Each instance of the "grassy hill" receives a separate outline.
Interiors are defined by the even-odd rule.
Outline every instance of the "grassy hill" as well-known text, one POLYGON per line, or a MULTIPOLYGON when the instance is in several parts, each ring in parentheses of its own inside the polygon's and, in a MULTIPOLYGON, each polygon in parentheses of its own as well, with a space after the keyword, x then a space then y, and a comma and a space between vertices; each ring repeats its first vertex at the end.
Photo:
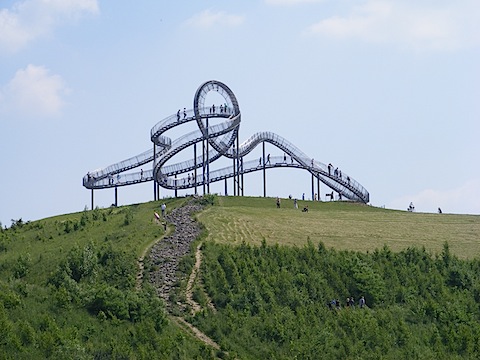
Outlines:
POLYGON ((381 248, 386 245, 395 252, 410 247, 423 247, 434 253, 440 253, 445 242, 449 243, 451 252, 461 258, 472 258, 480 256, 480 215, 463 215, 416 213, 377 208, 351 202, 323 202, 299 201, 299 209, 294 209, 293 200, 282 199, 280 209, 276 208, 275 199, 271 198, 233 197, 218 197, 218 206, 211 207, 199 215, 198 219, 205 224, 208 234, 208 239, 221 243, 239 245, 244 241, 250 244, 260 245, 263 239, 269 244, 304 246, 309 240, 315 243, 322 242, 328 248, 366 252, 381 248), (307 204, 309 208, 308 214, 300 211, 307 204))
MULTIPOLYGON (((144 283, 140 292, 135 290, 135 280, 138 269, 137 259, 156 241, 163 237, 165 230, 154 221, 153 212, 159 210, 160 202, 155 202, 69 214, 27 223, 18 218, 8 230, 0 230, 0 359, 65 358, 88 359, 205 359, 218 357, 250 359, 263 358, 315 358, 319 350, 336 358, 358 354, 374 354, 368 358, 381 358, 382 353, 391 358, 474 358, 480 354, 480 295, 479 264, 480 216, 408 213, 343 202, 304 202, 310 206, 308 214, 293 208, 293 201, 282 199, 281 209, 276 208, 275 199, 217 197, 215 204, 196 216, 205 228, 202 251, 204 259, 193 294, 204 310, 192 317, 188 308, 174 310, 209 335, 229 353, 212 351, 169 318, 151 286, 144 283), (325 305, 330 298, 352 296, 358 299, 363 293, 372 309, 367 313, 332 313, 325 305), (362 327, 374 328, 375 336, 364 337, 362 327), (204 306, 211 298, 215 311, 204 306)), ((179 300, 194 261, 192 254, 182 265, 182 280, 177 285, 179 300)), ((168 199, 167 210, 181 205, 188 199, 168 199)))
MULTIPOLYGON (((155 358, 174 359, 209 358, 211 353, 203 344, 167 319, 163 305, 152 288, 145 284, 139 292, 134 289, 138 269, 137 258, 150 246, 164 235, 163 227, 154 222, 154 211, 160 212, 160 202, 151 202, 116 208, 110 208, 58 216, 33 222, 15 221, 9 229, 0 231, 0 359, 151 359, 155 358)), ((181 205, 186 199, 171 199, 166 201, 168 209, 181 205)))

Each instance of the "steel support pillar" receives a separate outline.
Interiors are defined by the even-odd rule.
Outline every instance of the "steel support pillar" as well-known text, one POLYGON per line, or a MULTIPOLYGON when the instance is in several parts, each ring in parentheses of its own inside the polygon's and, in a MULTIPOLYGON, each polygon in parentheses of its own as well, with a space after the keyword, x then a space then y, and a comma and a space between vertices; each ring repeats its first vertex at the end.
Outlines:
POLYGON ((239 149, 239 138, 238 133, 237 131, 236 142, 236 155, 237 175, 237 193, 239 197, 240 195, 241 186, 240 181, 240 168, 239 149))
POLYGON ((209 136, 209 118, 207 118, 206 121, 207 142, 206 143, 206 155, 207 161, 206 159, 207 175, 207 179, 206 177, 207 185, 207 194, 210 194, 210 187, 209 168, 209 140, 208 142, 209 136))
POLYGON ((203 195, 205 195, 205 139, 203 139, 202 142, 202 179, 203 195))
POLYGON ((241 159, 241 196, 244 196, 244 174, 243 169, 244 171, 243 164, 243 156, 241 159))
POLYGON ((262 142, 262 148, 263 154, 262 158, 263 166, 263 196, 266 197, 266 176, 265 159, 265 142, 262 142))
POLYGON ((315 200, 314 195, 314 189, 315 191, 314 182, 314 176, 312 173, 311 178, 311 191, 312 196, 311 198, 313 202, 315 200))
POLYGON ((236 196, 236 166, 235 155, 233 158, 233 178, 232 176, 233 184, 233 196, 236 196))
POLYGON ((197 153, 196 142, 194 145, 194 179, 191 180, 194 181, 194 192, 196 196, 197 194, 197 184, 196 180, 197 176, 197 153))
POLYGON ((321 201, 320 192, 320 181, 317 177, 317 189, 318 197, 318 201, 321 201))
POLYGON ((154 201, 158 200, 157 199, 157 186, 154 174, 154 171, 156 163, 156 146, 154 142, 153 147, 153 164, 152 169, 153 183, 154 197, 154 201))

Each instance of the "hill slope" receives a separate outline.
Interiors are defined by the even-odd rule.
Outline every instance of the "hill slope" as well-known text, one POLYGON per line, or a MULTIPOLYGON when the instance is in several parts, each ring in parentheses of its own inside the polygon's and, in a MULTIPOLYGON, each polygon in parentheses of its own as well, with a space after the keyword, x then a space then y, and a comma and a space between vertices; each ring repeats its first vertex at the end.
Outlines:
MULTIPOLYGON (((351 203, 308 203, 310 210, 307 214, 293 208, 291 200, 282 199, 281 209, 276 208, 274 199, 217 197, 216 204, 196 216, 204 225, 206 230, 202 238, 202 264, 193 286, 193 297, 203 309, 192 317, 189 307, 172 307, 172 312, 187 319, 229 352, 218 352, 197 341, 174 322, 168 320, 164 305, 146 281, 137 291, 138 258, 166 233, 154 220, 153 211, 159 211, 160 202, 156 202, 70 214, 28 223, 17 219, 8 230, 0 230, 0 352, 2 358, 69 358, 86 359, 119 358, 132 359, 251 358, 315 358, 319 351, 338 357, 364 353, 375 359, 388 352, 392 358, 436 358, 475 357, 480 354, 480 310, 479 252, 480 216, 421 214, 385 210, 351 203), (353 296, 357 299, 364 294, 371 309, 366 313, 331 312, 325 303, 334 297, 353 296), (362 334, 369 327, 374 334, 362 334)), ((184 299, 187 279, 195 260, 192 252, 180 264, 180 277, 171 296, 173 306, 184 299)), ((168 199, 167 210, 183 205, 186 199, 168 199)), ((155 266, 146 256, 145 271, 154 271, 155 266)))
MULTIPOLYGON (((155 290, 145 282, 139 292, 136 288, 138 267, 137 260, 147 248, 164 235, 164 228, 154 221, 154 211, 159 212, 160 202, 150 203, 76 213, 26 223, 19 219, 7 230, 0 231, 0 358, 31 359, 51 358, 56 359, 169 359, 214 358, 212 350, 186 332, 174 322, 169 321, 163 303, 158 297, 155 290)), ((171 199, 167 201, 167 210, 182 204, 186 199, 171 199)))

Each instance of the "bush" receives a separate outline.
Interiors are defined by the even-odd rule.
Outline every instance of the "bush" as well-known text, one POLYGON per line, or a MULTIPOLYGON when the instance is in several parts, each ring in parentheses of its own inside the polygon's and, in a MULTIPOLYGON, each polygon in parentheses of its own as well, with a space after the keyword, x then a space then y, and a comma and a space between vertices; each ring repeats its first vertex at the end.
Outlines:
POLYGON ((14 266, 13 273, 14 277, 18 279, 21 278, 25 277, 28 273, 30 269, 31 265, 31 258, 29 253, 24 253, 26 254, 22 254, 18 257, 16 262, 14 266))

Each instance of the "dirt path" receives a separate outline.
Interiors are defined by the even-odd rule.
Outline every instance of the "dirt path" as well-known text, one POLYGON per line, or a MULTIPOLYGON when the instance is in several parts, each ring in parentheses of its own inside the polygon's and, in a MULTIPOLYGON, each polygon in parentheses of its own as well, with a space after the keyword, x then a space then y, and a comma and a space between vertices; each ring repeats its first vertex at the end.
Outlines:
POLYGON ((187 303, 191 306, 193 315, 201 311, 201 306, 193 298, 193 286, 200 268, 201 262, 201 249, 202 243, 199 243, 196 249, 195 257, 196 261, 188 280, 186 288, 186 299, 187 303))
POLYGON ((186 321, 186 320, 180 317, 178 317, 172 316, 171 319, 178 325, 183 328, 188 328, 194 335, 197 338, 206 344, 216 349, 216 350, 220 350, 220 346, 214 341, 194 326, 186 321))
MULTIPOLYGON (((202 244, 201 242, 196 249, 195 257, 196 261, 189 278, 186 288, 186 299, 187 303, 192 309, 192 316, 202 310, 201 305, 196 302, 193 298, 193 287, 197 279, 199 274, 202 258, 201 250, 202 244)), ((199 278, 199 285, 204 293, 206 297, 207 301, 207 305, 214 313, 216 310, 210 298, 203 288, 203 286, 199 278)))

